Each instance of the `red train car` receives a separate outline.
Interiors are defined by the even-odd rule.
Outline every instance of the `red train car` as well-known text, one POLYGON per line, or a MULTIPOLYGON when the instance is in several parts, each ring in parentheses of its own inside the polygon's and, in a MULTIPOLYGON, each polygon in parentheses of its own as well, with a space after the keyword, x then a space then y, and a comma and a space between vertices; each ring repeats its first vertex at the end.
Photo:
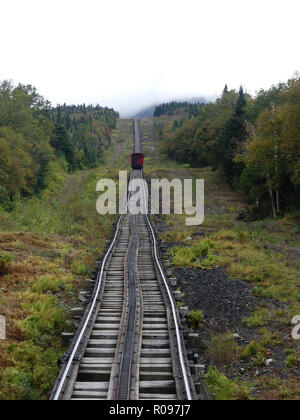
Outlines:
POLYGON ((135 153, 131 155, 131 165, 132 169, 137 170, 141 170, 143 169, 144 161, 144 154, 140 153, 135 153))

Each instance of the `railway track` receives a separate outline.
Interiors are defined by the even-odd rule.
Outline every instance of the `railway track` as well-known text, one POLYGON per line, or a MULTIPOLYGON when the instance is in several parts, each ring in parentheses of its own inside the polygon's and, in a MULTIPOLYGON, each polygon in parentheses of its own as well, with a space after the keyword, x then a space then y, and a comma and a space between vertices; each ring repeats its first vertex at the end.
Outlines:
MULTIPOLYGON (((147 214, 130 215, 127 210, 119 219, 114 236, 101 263, 95 280, 91 281, 93 289, 81 318, 78 328, 69 348, 62 361, 58 378, 51 395, 51 400, 198 400, 191 374, 182 334, 182 329, 176 303, 168 283, 168 279, 159 257, 159 251, 154 230, 147 214)), ((135 120, 135 151, 140 152, 139 124, 135 120)), ((143 171, 131 171, 130 180, 143 178, 143 171)))

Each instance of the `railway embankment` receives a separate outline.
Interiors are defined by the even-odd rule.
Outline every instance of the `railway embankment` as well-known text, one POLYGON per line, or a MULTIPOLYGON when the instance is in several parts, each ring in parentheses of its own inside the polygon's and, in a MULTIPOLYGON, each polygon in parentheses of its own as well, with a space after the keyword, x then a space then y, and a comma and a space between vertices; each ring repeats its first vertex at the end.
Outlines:
POLYGON ((209 168, 199 169, 177 163, 160 154, 160 141, 157 126, 174 124, 171 118, 164 117, 154 122, 149 119, 141 120, 141 139, 146 155, 146 178, 174 179, 197 178, 205 180, 205 219, 203 225, 192 227, 185 226, 185 215, 153 216, 157 231, 169 253, 170 264, 179 282, 179 290, 182 295, 181 306, 188 307, 195 346, 206 369, 208 384, 216 399, 294 399, 300 397, 299 380, 299 343, 292 338, 292 318, 300 313, 299 296, 299 251, 300 239, 295 229, 297 221, 288 216, 278 221, 269 219, 253 222, 242 221, 239 217, 247 205, 244 199, 231 190, 219 173, 209 168))

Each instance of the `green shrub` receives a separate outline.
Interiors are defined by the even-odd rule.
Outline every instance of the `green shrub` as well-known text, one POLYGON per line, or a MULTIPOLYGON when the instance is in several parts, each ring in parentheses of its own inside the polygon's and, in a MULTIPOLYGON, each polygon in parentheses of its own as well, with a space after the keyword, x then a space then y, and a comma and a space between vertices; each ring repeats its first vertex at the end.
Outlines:
POLYGON ((11 263, 13 260, 13 256, 9 254, 2 254, 1 252, 0 257, 0 276, 6 275, 8 273, 9 267, 11 263))
POLYGON ((7 399, 8 394, 10 399, 15 400, 37 400, 45 397, 57 375, 57 361, 64 351, 56 343, 55 347, 47 343, 48 348, 35 343, 32 341, 19 343, 15 342, 9 346, 8 350, 14 363, 14 367, 7 367, 1 371, 0 384, 0 399, 7 399))
POLYGON ((255 311, 247 318, 245 316, 242 320, 242 322, 248 326, 250 328, 255 328, 264 326, 267 319, 268 319, 269 311, 266 309, 263 309, 255 311))
POLYGON ((254 341, 248 345, 242 354, 242 358, 245 359, 247 359, 253 356, 256 356, 257 354, 260 350, 260 346, 258 342, 254 342, 254 341))
POLYGON ((288 368, 293 368, 297 366, 298 366, 299 362, 298 358, 294 352, 295 351, 290 351, 288 355, 285 363, 288 368))
POLYGON ((173 260, 174 265, 183 267, 187 267, 191 266, 197 268, 204 268, 218 265, 219 260, 217 256, 213 254, 214 244, 210 239, 206 239, 193 246, 189 247, 176 247, 172 248, 171 253, 173 260))
POLYGON ((32 289, 34 292, 39 293, 51 292, 56 293, 60 291, 65 289, 70 290, 72 286, 72 276, 55 277, 51 275, 43 275, 33 284, 32 289))
POLYGON ((199 310, 195 311, 194 310, 190 312, 187 319, 188 324, 191 329, 195 329, 200 328, 203 324, 204 316, 203 311, 199 310))
POLYGON ((216 400, 250 400, 250 385, 243 383, 239 385, 237 381, 233 381, 229 379, 216 368, 210 367, 208 371, 208 377, 206 381, 209 388, 212 394, 216 400))
POLYGON ((242 359, 251 361, 253 363, 258 366, 262 366, 264 364, 265 360, 268 355, 264 347, 261 343, 253 341, 244 349, 244 350, 241 356, 243 358, 242 359))
POLYGON ((86 264, 80 261, 74 261, 71 266, 71 269, 74 274, 81 276, 86 274, 88 270, 86 264))
POLYGON ((240 353, 240 349, 236 342, 234 337, 231 332, 225 332, 227 333, 213 335, 207 343, 206 342, 207 348, 207 352, 211 360, 215 365, 220 366, 224 366, 234 362, 239 358, 240 353))
POLYGON ((0 399, 25 400, 35 400, 47 398, 47 392, 51 389, 51 385, 55 380, 57 373, 57 360, 62 356, 63 352, 59 338, 59 334, 64 327, 66 319, 66 314, 60 303, 56 297, 47 295, 41 295, 27 291, 19 294, 20 300, 22 300, 21 308, 29 314, 25 319, 16 322, 17 327, 21 330, 24 336, 22 341, 14 341, 8 345, 7 351, 10 361, 5 368, 0 369, 0 399))
POLYGON ((33 313, 23 320, 16 322, 19 327, 26 335, 30 339, 34 339, 39 340, 43 335, 45 340, 47 336, 55 335, 61 330, 65 322, 66 318, 64 310, 60 306, 59 300, 55 296, 41 295, 40 296, 32 294, 29 298, 26 303, 22 305, 23 309, 32 311, 33 313))

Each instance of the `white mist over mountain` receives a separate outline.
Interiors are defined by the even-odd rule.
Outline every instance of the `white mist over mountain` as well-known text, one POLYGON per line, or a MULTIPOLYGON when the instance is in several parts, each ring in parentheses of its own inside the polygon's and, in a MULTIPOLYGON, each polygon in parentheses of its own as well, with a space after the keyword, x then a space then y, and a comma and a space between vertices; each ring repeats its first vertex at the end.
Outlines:
POLYGON ((98 103, 112 107, 120 111, 122 115, 130 115, 147 106, 169 100, 199 96, 211 97, 221 93, 226 82, 230 88, 238 89, 241 84, 251 93, 288 79, 300 66, 298 47, 300 31, 299 18, 300 0, 185 0, 126 0, 42 0, 2 0, 1 5, 1 17, 0 36, 2 40, 1 53, 0 80, 11 79, 17 83, 32 84, 53 103, 98 103))

